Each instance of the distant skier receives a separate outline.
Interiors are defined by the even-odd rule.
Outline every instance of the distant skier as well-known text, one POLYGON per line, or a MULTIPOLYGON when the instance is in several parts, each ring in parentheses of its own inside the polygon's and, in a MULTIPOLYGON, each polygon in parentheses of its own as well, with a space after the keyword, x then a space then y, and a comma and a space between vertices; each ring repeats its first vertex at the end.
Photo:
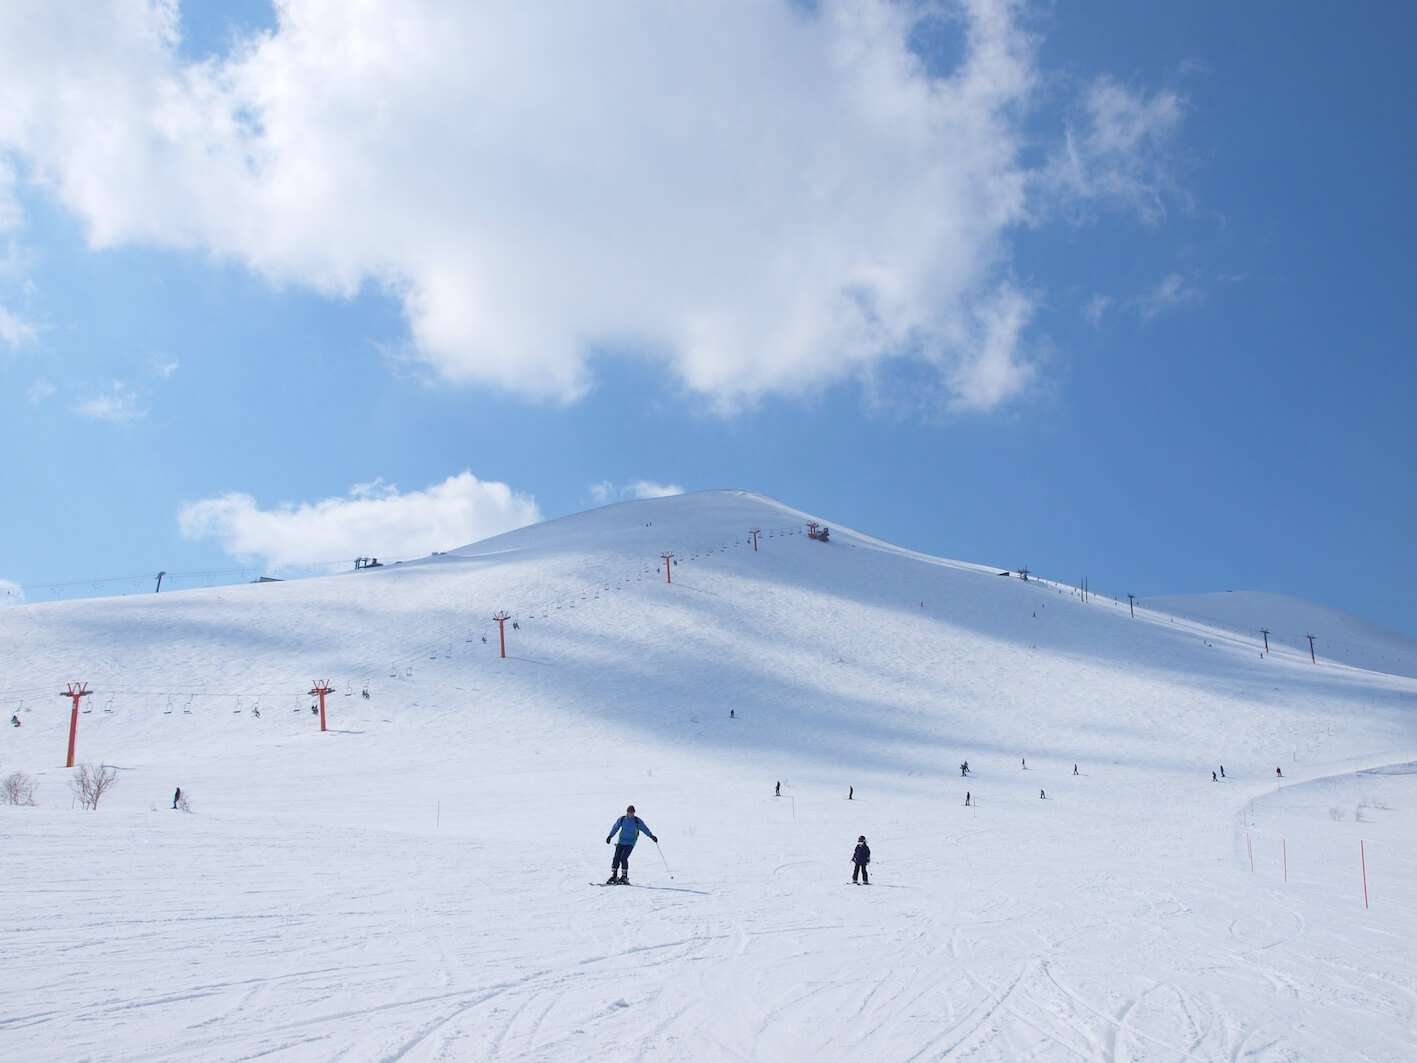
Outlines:
POLYGON ((19 719, 17 714, 12 714, 10 722, 12 726, 17 727, 21 727, 21 722, 19 719))
POLYGON ((1046 799, 1046 795, 1044 790, 1040 789, 1040 799, 1046 799))
POLYGON ((180 786, 175 789, 175 791, 173 800, 172 809, 177 809, 182 796, 182 792, 180 786))
POLYGON ((857 883, 859 873, 861 884, 869 884, 867 866, 870 861, 870 850, 864 835, 858 837, 858 842, 854 850, 852 859, 853 863, 852 882, 857 883))
POLYGON ((1282 771, 1278 766, 1276 769, 1276 777, 1282 778, 1282 771))
POLYGON ((1225 776, 1223 765, 1220 765, 1219 770, 1219 774, 1221 778, 1224 778, 1225 776))
POLYGON ((849 786, 848 800, 854 799, 854 786, 849 786))
POLYGON ((734 709, 730 709, 730 718, 736 718, 735 711, 734 709))
POLYGON ((780 788, 781 784, 780 781, 777 781, 775 787, 775 797, 780 797, 780 788))
POLYGON ((966 798, 964 803, 966 807, 970 807, 971 803, 971 795, 968 790, 966 793, 966 798))
POLYGON ((1218 781, 1217 777, 1216 772, 1212 771, 1212 780, 1213 782, 1218 781))
POLYGON ((260 718, 260 712, 258 706, 253 706, 252 713, 256 718, 260 718))
POLYGON ((367 686, 362 689, 362 698, 365 700, 370 700, 370 694, 367 686))
POLYGON ((624 816, 619 817, 611 828, 605 843, 610 844, 615 834, 619 833, 612 863, 612 873, 606 884, 628 884, 628 859, 640 833, 648 835, 652 841, 657 843, 657 838, 643 821, 636 815, 634 805, 629 805, 624 816))
POLYGON ((1021 769, 1026 771, 1026 758, 1021 758, 1021 769))
POLYGON ((1077 764, 1075 764, 1073 768, 1073 775, 1076 776, 1079 774, 1077 764))

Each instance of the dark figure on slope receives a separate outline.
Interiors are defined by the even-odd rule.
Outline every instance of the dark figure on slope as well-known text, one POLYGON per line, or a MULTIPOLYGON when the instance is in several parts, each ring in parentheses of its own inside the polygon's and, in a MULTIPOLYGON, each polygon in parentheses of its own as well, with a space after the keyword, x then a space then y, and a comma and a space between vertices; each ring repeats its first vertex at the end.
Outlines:
POLYGON ((775 787, 775 797, 780 797, 780 781, 777 781, 775 787))
POLYGON ((968 790, 966 793, 966 798, 964 803, 966 807, 970 807, 971 803, 971 795, 968 790))
POLYGON ((1282 773, 1281 769, 1277 767, 1276 770, 1276 777, 1282 778, 1282 773))
POLYGON ((657 838, 643 821, 636 815, 634 805, 629 805, 625 814, 617 819, 605 841, 609 845, 618 831, 619 836, 612 863, 612 873, 606 884, 628 884, 628 859, 640 833, 648 835, 657 844, 657 838))
POLYGON ((180 787, 177 787, 174 794, 172 809, 177 809, 182 796, 182 792, 180 787))
POLYGON ((1219 770, 1220 777, 1224 779, 1225 775, 1223 765, 1220 765, 1219 770))
POLYGON ((859 837, 852 857, 853 865, 852 882, 857 883, 859 874, 861 884, 869 884, 867 866, 870 861, 870 850, 864 835, 859 837))

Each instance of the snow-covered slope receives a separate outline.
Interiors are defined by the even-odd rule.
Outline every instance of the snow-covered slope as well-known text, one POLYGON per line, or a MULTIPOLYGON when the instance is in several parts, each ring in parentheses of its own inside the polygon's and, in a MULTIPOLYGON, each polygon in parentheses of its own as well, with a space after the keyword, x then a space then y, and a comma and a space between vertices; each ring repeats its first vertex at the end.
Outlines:
POLYGON ((1143 606, 1153 611, 1242 634, 1261 648, 1267 638, 1270 647, 1286 647, 1307 656, 1310 652, 1309 635, 1313 635, 1313 658, 1417 679, 1417 640, 1398 632, 1337 609, 1278 594, 1254 591, 1161 596, 1145 599, 1143 606))
POLYGON ((24 770, 38 781, 36 807, 0 807, 6 859, 0 951, 12 976, 0 1007, 0 1055, 16 1059, 601 1060, 1401 1058, 1417 1013, 1417 963, 1406 940, 1417 912, 1413 812, 1417 796, 1417 681, 1328 663, 1282 645, 1261 657, 1250 635, 1206 627, 978 566, 927 558, 834 525, 825 544, 804 534, 808 515, 748 492, 709 492, 608 506, 414 563, 313 580, 0 610, 0 700, 23 721, 0 736, 0 774, 24 770), (70 807, 67 683, 92 689, 78 720, 78 760, 116 766, 119 784, 92 813, 70 807), (661 840, 635 849, 632 889, 595 889, 610 869, 605 832, 631 801, 661 840), (871 887, 850 886, 848 857, 860 833, 874 848, 871 887), (307 692, 319 679, 333 684, 323 733, 307 692), (175 785, 190 794, 191 815, 169 809, 175 785), (508 614, 504 660, 496 614, 508 614))

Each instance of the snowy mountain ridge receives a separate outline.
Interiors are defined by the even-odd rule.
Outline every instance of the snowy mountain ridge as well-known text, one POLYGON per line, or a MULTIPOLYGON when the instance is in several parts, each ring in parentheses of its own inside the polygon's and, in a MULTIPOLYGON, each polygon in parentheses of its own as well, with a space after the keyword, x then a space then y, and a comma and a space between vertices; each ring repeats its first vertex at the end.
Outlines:
POLYGON ((611 505, 414 562, 320 579, 19 607, 0 611, 0 698, 22 723, 2 733, 0 774, 23 771, 36 783, 36 805, 0 806, 8 862, 0 899, 12 918, 0 941, 19 979, 0 1005, 0 1046, 9 1058, 522 1060, 885 1059, 1399 1058, 1409 1042, 1417 968, 1406 938, 1417 911, 1412 815, 1417 790, 1417 681, 1278 648, 1261 656, 1251 635, 1190 622, 987 567, 929 558, 832 524, 829 542, 808 539, 810 515, 748 492, 707 492, 611 505), (631 890, 591 890, 610 870, 606 831, 631 802, 661 840, 633 851, 631 890), (64 760, 73 713, 78 761, 114 767, 118 784, 91 813, 73 807, 64 760), (851 887, 849 854, 862 833, 873 847, 872 886, 851 887), (327 680, 325 731, 310 691, 327 680), (63 690, 87 683, 77 714, 63 690), (180 785, 192 811, 169 808, 180 785))

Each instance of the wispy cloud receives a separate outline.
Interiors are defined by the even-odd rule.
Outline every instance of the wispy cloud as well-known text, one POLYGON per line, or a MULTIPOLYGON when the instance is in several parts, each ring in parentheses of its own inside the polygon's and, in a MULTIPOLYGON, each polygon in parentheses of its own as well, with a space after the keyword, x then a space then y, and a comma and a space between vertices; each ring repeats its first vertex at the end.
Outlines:
POLYGON ((1129 210, 1151 225, 1159 222, 1166 214, 1168 199, 1182 195, 1174 174, 1176 164, 1172 154, 1175 138, 1185 118, 1187 104, 1183 95, 1167 89, 1149 95, 1104 76, 1094 81, 1081 96, 1079 113, 1039 177, 1045 203, 1078 221, 1088 220, 1098 210, 1120 208, 1129 210))
POLYGON ((663 497, 685 493, 680 485, 666 484, 645 480, 638 480, 627 484, 617 486, 610 481, 602 481, 592 485, 589 489, 590 498, 597 504, 603 504, 630 499, 639 499, 663 497))
POLYGON ((1134 298, 1133 303, 1141 319, 1148 321, 1170 311, 1196 305, 1201 301, 1201 291, 1178 273, 1171 273, 1151 288, 1134 298))
POLYGON ((1094 295, 1089 301, 1083 311, 1085 318, 1094 326, 1100 324, 1103 317, 1114 301, 1112 297, 1100 293, 1094 295))
POLYGON ((55 386, 46 380, 36 380, 28 389, 25 396, 30 405, 37 405, 56 392, 55 386))
POLYGON ((151 370, 152 375, 160 379, 169 379, 180 367, 179 360, 173 359, 171 360, 156 360, 152 363, 151 370))
POLYGON ((425 489, 401 494, 396 486, 377 481, 352 487, 348 496, 309 503, 287 503, 265 511, 249 494, 234 493, 182 505, 178 515, 179 532, 187 540, 216 539, 227 554, 244 562, 259 559, 272 567, 368 556, 385 557, 421 556, 462 546, 542 519, 533 498, 515 493, 506 484, 481 481, 466 471, 425 489))
POLYGON ((110 386, 107 391, 80 401, 75 408, 76 412, 82 416, 114 423, 124 423, 146 416, 146 411, 139 408, 138 404, 139 400, 137 393, 125 384, 115 381, 110 386))
POLYGON ((0 306, 0 344, 16 349, 33 341, 37 334, 37 328, 3 306, 0 306))
POLYGON ((1164 144, 1185 111, 1178 95, 1140 93, 1105 79, 1089 86, 1064 144, 1045 165, 1030 164, 1039 44, 1012 0, 967 0, 958 9, 959 50, 945 70, 911 52, 924 4, 878 0, 679 5, 633 0, 607 7, 570 0, 452 6, 431 0, 349 5, 282 0, 276 27, 200 64, 180 57, 180 4, 58 0, 0 8, 0 127, 0 145, 38 174, 99 247, 138 242, 208 251, 280 280, 344 296, 371 282, 402 301, 414 355, 446 380, 568 403, 588 392, 593 354, 654 359, 714 409, 732 410, 771 394, 801 395, 902 362, 932 373, 952 406, 990 410, 1028 391, 1038 373, 1028 338, 1039 296, 1012 283, 1010 231, 1070 205, 1117 202, 1152 220, 1164 212, 1164 144))

